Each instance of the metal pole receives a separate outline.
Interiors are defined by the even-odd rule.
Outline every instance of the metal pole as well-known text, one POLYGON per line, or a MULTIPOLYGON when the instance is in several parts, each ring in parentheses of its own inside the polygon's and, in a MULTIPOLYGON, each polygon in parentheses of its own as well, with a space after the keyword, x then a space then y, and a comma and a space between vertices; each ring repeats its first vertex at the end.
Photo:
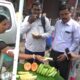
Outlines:
POLYGON ((24 4, 24 0, 20 0, 19 8, 19 12, 22 14, 23 14, 23 10, 24 4))
POLYGON ((76 0, 75 7, 74 8, 74 12, 73 17, 74 19, 76 15, 76 11, 78 4, 78 0, 76 0))
POLYGON ((44 0, 42 0, 42 9, 43 11, 44 4, 44 0))
POLYGON ((18 61, 19 49, 20 37, 20 25, 22 21, 22 16, 23 10, 24 0, 20 0, 19 5, 19 13, 20 19, 19 17, 17 24, 18 22, 17 27, 17 31, 16 40, 16 44, 14 52, 14 57, 13 70, 12 80, 16 80, 17 67, 18 61))

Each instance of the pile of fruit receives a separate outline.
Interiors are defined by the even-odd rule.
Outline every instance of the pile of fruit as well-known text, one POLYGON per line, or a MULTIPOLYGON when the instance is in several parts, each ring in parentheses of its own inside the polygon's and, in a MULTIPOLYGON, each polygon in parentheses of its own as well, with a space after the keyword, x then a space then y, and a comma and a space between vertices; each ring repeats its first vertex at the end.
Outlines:
POLYGON ((32 63, 32 64, 28 62, 24 64, 24 70, 27 71, 31 71, 29 70, 34 71, 35 71, 35 72, 44 76, 50 77, 54 77, 57 73, 57 70, 55 68, 48 65, 42 64, 39 65, 35 62, 32 63))
MULTIPOLYGON (((29 62, 26 62, 25 64, 22 65, 22 66, 19 66, 19 68, 18 68, 18 73, 17 74, 18 74, 18 78, 21 78, 19 80, 49 80, 50 79, 50 80, 65 80, 59 75, 59 73, 55 67, 52 67, 50 65, 46 65, 46 64, 37 64, 36 62, 30 63, 29 62), (21 68, 22 67, 22 69, 21 68), (20 69, 19 68, 20 68, 20 69), (25 77, 25 78, 24 77, 25 77)), ((18 80, 18 79, 17 80, 18 80)))
POLYGON ((31 71, 29 70, 33 71, 36 71, 38 68, 38 64, 35 62, 32 63, 32 64, 28 62, 24 64, 24 70, 27 71, 31 71))

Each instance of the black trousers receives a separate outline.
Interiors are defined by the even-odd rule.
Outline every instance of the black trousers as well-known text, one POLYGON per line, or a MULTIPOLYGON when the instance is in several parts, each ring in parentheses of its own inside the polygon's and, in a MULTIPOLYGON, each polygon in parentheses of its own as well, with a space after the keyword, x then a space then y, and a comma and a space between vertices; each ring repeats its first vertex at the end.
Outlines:
POLYGON ((49 63, 52 67, 53 66, 59 70, 60 74, 64 79, 64 80, 68 80, 68 76, 69 72, 70 61, 66 59, 63 61, 57 61, 57 57, 62 54, 63 54, 63 52, 59 52, 57 51, 51 50, 50 57, 54 58, 53 59, 53 61, 49 61, 49 63))

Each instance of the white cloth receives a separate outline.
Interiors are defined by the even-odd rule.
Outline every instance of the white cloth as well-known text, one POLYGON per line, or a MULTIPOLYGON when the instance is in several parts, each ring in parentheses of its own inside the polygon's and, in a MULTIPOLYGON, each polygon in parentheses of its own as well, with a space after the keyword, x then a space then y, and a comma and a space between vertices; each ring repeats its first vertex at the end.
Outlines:
POLYGON ((25 45, 26 49, 27 49, 33 52, 41 52, 45 51, 46 43, 45 39, 51 35, 52 31, 49 20, 47 20, 49 19, 45 17, 46 24, 45 25, 46 31, 44 34, 44 30, 42 25, 41 20, 40 18, 36 20, 31 24, 29 24, 28 20, 29 16, 26 16, 26 17, 23 22, 21 26, 21 34, 26 33, 26 40, 25 45), (35 32, 39 33, 42 37, 41 39, 35 39, 32 37, 32 33, 35 32))
POLYGON ((55 31, 55 35, 54 39, 52 43, 52 48, 57 51, 61 52, 65 52, 65 49, 68 48, 70 48, 68 49, 72 52, 76 50, 79 44, 80 32, 80 26, 75 20, 71 19, 66 23, 65 24, 61 21, 63 20, 58 20, 55 25, 55 29, 56 27, 55 31))

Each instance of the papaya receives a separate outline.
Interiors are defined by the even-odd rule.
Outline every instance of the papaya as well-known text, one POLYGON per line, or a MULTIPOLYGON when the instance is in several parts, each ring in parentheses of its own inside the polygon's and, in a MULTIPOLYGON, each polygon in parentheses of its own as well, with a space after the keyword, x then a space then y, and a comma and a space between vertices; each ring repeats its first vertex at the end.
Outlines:
POLYGON ((28 62, 24 64, 24 70, 29 71, 31 68, 31 63, 28 62))
POLYGON ((35 62, 33 62, 31 66, 31 70, 33 71, 37 71, 38 67, 38 64, 35 62))

